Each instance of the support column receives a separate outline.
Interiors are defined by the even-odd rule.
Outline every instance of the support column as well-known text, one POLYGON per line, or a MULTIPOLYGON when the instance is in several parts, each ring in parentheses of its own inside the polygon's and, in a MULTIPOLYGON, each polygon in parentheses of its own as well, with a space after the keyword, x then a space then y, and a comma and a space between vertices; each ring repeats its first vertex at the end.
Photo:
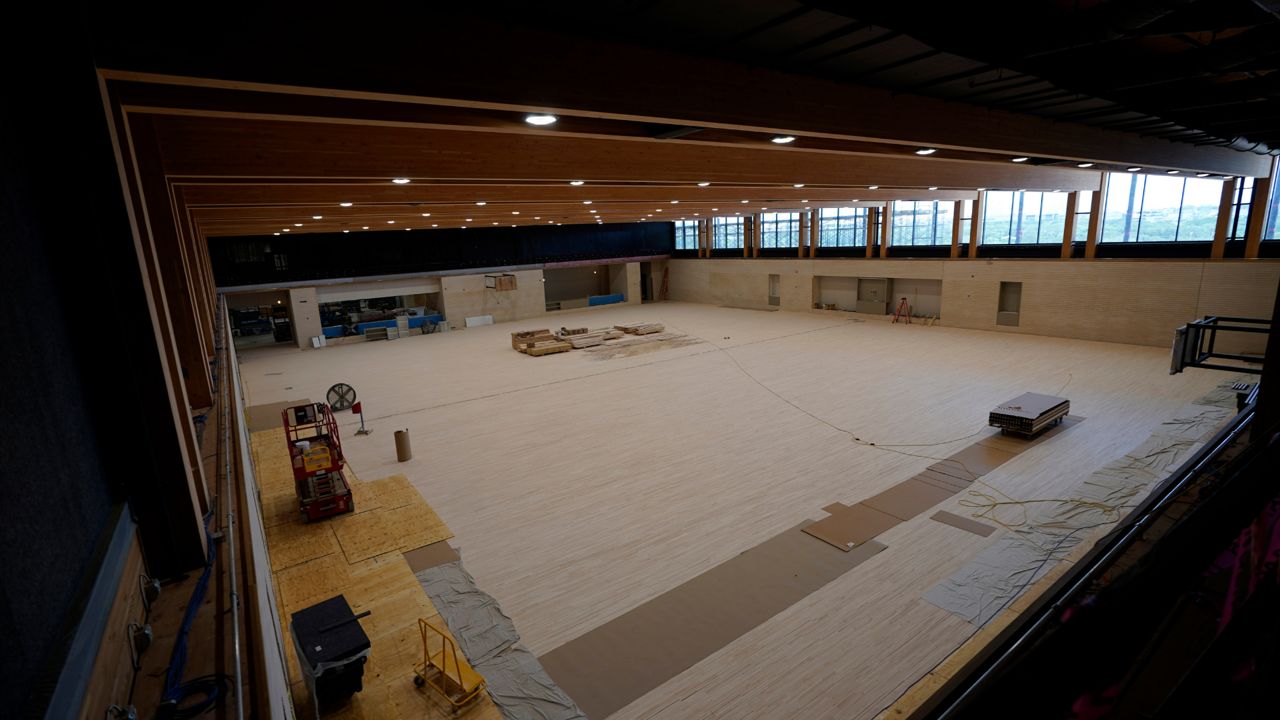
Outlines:
POLYGON ((806 256, 807 245, 809 238, 809 213, 802 211, 799 215, 798 252, 798 257, 803 258, 806 256))
POLYGON ((1224 181, 1220 201, 1211 254, 1211 259, 1223 259, 1225 252, 1225 247, 1234 205, 1234 200, 1239 184, 1239 178, 1232 177, 1224 181))
POLYGON ((879 257, 883 258, 888 257, 889 246, 891 245, 892 230, 893 200, 886 203, 881 219, 880 235, 879 257))
POLYGON ((954 201, 952 236, 950 254, 950 259, 957 259, 960 255, 960 242, 963 205, 963 201, 954 201))
POLYGON ((985 197, 986 191, 978 192, 973 204, 968 251, 967 255, 969 259, 977 259, 979 242, 982 235, 984 214, 985 197))
POLYGON ((1086 241, 1085 259, 1090 260, 1095 259, 1097 246, 1103 222, 1102 214, 1105 198, 1109 184, 1109 175, 1105 173, 1102 176, 1099 190, 1092 196, 1089 222, 1086 241))
POLYGON ((755 213, 751 215, 752 235, 753 257, 758 258, 762 239, 761 213, 755 213))
POLYGON ((701 220, 698 223, 698 230, 700 250, 699 257, 706 258, 710 256, 710 235, 708 222, 701 220))
POLYGON ((882 212, 879 207, 873 207, 869 209, 866 228, 865 258, 873 258, 873 249, 879 238, 879 225, 882 212))
POLYGON ((816 208, 810 211, 810 232, 809 257, 812 258, 816 256, 816 250, 819 244, 820 238, 820 213, 816 208))
POLYGON ((1078 198, 1078 192, 1073 191, 1068 194, 1067 199, 1063 241, 1061 255, 1061 259, 1070 259, 1072 252, 1072 243, 1075 233, 1078 198))
MULTIPOLYGON (((1251 202, 1249 220, 1246 230, 1246 242, 1244 255, 1245 259, 1255 259, 1259 257, 1260 246, 1270 204, 1272 198, 1273 176, 1255 178, 1251 202)), ((1273 159, 1272 166, 1272 172, 1274 176, 1276 165, 1273 159)))
POLYGON ((743 257, 746 258, 750 257, 751 245, 751 217, 744 217, 742 224, 742 241, 743 257))

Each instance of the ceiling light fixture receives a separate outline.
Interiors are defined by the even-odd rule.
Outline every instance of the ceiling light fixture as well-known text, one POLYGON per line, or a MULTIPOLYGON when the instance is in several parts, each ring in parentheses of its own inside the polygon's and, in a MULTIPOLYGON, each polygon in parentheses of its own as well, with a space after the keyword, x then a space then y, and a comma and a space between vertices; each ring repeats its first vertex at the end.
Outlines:
POLYGON ((1170 170, 1166 171, 1166 174, 1171 175, 1175 175, 1179 174, 1180 170, 1172 169, 1174 170, 1170 170))
POLYGON ((869 190, 875 190, 879 189, 880 186, 876 185, 867 186, 869 190))
POLYGON ((342 207, 350 207, 354 204, 353 203, 348 201, 345 201, 338 204, 342 207))
POLYGON ((424 217, 430 217, 431 215, 431 213, 421 213, 421 216, 424 217))
POLYGON ((1094 163, 1090 162, 1085 162, 1079 163, 1077 165, 1078 168, 1089 168, 1094 166, 1094 163))
POLYGON ((512 214, 514 215, 518 215, 521 213, 518 211, 512 211, 511 215, 512 214))
POLYGON ((787 144, 793 142, 797 138, 787 135, 782 136, 776 136, 771 139, 774 144, 787 144))
POLYGON ((1201 178, 1209 177, 1211 173, 1198 173, 1197 172, 1196 177, 1201 178))
POLYGON ((588 205, 592 204, 593 201, 590 200, 586 200, 581 202, 583 203, 581 204, 588 205))
POLYGON ((535 220, 539 220, 541 219, 540 216, 535 216, 534 218, 535 220))
POLYGON ((290 232, 291 230, 291 228, 282 228, 282 231, 285 232, 290 232))
POLYGON ((805 187, 805 184, 801 183, 796 183, 792 185, 793 188, 797 188, 797 189, 805 187))
POLYGON ((704 182, 699 182, 698 181, 697 186, 702 187, 706 187, 710 185, 711 183, 707 181, 702 181, 704 182))
POLYGON ((801 202, 804 203, 809 203, 809 200, 807 199, 802 199, 801 202))
POLYGON ((321 220, 324 218, 323 217, 319 215, 316 215, 312 216, 313 221, 314 220, 321 220))
POLYGON ((274 232, 273 235, 278 236, 280 235, 280 232, 274 232))
POLYGON ((673 200, 669 202, 671 203, 669 204, 677 204, 681 201, 677 200, 673 200))
POLYGON ((1137 166, 1133 167, 1130 167, 1126 169, 1129 172, 1137 172, 1143 169, 1140 167, 1135 167, 1137 166))
POLYGON ((487 204, 487 202, 485 201, 477 201, 475 204, 478 206, 483 206, 487 204))
POLYGON ((556 123, 559 117, 548 114, 531 114, 525 116, 524 121, 529 124, 536 126, 547 126, 556 123))
POLYGON ((367 230, 369 229, 369 226, 362 226, 362 229, 367 230))
POLYGON ((344 233, 349 233, 350 231, 349 229, 345 229, 341 231, 344 233))
POLYGON ((1027 157, 1016 157, 1011 159, 1011 162, 1020 163, 1026 162, 1030 159, 1027 157))
POLYGON ((430 226, 434 228, 439 226, 437 225, 439 224, 433 224, 430 226))
POLYGON ((474 219, 470 218, 466 218, 465 220, 466 222, 470 222, 474 219))
POLYGON ((389 220, 388 219, 387 224, 395 224, 396 221, 394 220, 389 220))
POLYGON ((936 148, 920 148, 915 151, 915 154, 919 155, 924 156, 930 155, 936 153, 936 148))
POLYGON ((410 178, 395 178, 391 181, 395 184, 406 184, 410 183, 410 178))
POLYGON ((303 223, 294 223, 294 227, 302 227, 303 225, 303 223))
POLYGON ((584 180, 573 180, 568 183, 572 186, 580 186, 584 184, 584 180))
POLYGON ((931 191, 935 191, 938 190, 938 186, 930 186, 928 189, 931 191))

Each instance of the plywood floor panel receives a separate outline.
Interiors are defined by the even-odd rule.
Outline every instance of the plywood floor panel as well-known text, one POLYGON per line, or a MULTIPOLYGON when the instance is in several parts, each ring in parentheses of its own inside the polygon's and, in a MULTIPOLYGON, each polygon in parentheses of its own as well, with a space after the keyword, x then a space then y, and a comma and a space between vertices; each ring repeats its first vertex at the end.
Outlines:
MULTIPOLYGON (((807 519, 816 519, 833 500, 851 505, 898 484, 957 451, 997 434, 985 425, 990 407, 1024 391, 1065 396, 1085 422, 1026 450, 981 478, 971 489, 1021 499, 1055 498, 1098 467, 1130 451, 1175 411, 1216 384, 1217 374, 1199 369, 1169 377, 1165 349, 936 327, 852 321, 817 313, 760 312, 676 303, 561 314, 555 325, 598 325, 653 321, 704 341, 627 358, 595 361, 579 351, 534 359, 509 349, 510 331, 548 325, 542 320, 308 351, 272 348, 241 353, 242 373, 252 403, 270 403, 301 396, 320 397, 336 381, 356 387, 373 435, 355 437, 358 418, 340 412, 346 454, 365 477, 405 474, 454 532, 468 570, 511 616, 529 649, 541 655, 807 519), (396 463, 392 432, 408 428, 416 456, 408 463, 396 463)), ((981 537, 929 520, 926 513, 900 524, 877 537, 888 549, 618 712, 616 718, 774 717, 782 707, 806 717, 871 717, 972 634, 973 627, 918 597, 1001 535, 981 537), (778 683, 758 661, 764 655, 804 668, 795 683, 778 683)), ((935 508, 968 517, 965 490, 935 508)))

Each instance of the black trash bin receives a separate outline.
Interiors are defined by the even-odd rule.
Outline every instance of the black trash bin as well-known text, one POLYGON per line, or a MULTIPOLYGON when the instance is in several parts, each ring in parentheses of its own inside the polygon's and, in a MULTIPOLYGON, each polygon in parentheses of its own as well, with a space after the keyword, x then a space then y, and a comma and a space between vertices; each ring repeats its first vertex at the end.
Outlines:
POLYGON ((291 614, 291 628, 302 672, 311 693, 317 717, 321 709, 344 703, 352 694, 362 690, 363 668, 370 651, 370 642, 343 594, 291 614))

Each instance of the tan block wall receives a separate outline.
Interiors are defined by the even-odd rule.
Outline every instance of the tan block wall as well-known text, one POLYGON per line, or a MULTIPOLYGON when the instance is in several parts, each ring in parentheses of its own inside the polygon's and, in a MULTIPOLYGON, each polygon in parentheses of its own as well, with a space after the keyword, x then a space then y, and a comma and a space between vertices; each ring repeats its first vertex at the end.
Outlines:
POLYGON ((483 315, 492 315, 495 323, 543 316, 545 312, 546 302, 541 270, 526 270, 513 273, 517 278, 517 289, 513 291, 499 291, 485 287, 484 274, 441 277, 443 312, 452 329, 466 328, 465 318, 483 315))
MULTIPOLYGON (((938 279, 942 281, 941 318, 946 326, 1167 347, 1171 344, 1174 330, 1185 322, 1210 314, 1270 317, 1280 276, 1280 261, 1191 261, 931 260, 823 259, 671 259, 670 299, 675 300, 746 308, 767 308, 768 274, 780 274, 781 310, 804 311, 813 308, 815 276, 938 279), (1019 327, 995 325, 1001 281, 1023 282, 1019 327)), ((1262 351, 1261 337, 1239 336, 1220 345, 1226 351, 1262 351)))
POLYGON ((321 320, 315 287, 289 289, 288 294, 291 319, 295 342, 298 348, 308 349, 312 347, 311 338, 322 335, 321 320))

